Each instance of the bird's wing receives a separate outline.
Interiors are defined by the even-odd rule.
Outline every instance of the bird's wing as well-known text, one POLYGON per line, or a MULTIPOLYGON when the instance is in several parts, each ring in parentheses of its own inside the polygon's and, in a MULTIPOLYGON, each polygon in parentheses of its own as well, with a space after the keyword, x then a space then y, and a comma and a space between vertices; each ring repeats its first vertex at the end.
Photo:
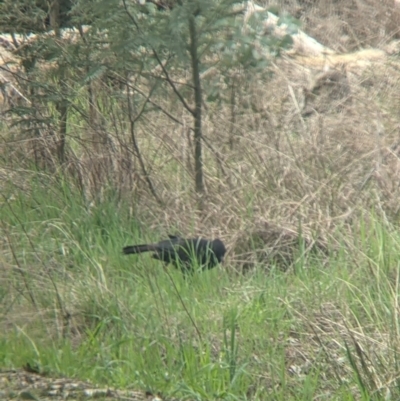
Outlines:
POLYGON ((175 252, 175 250, 176 246, 180 245, 184 242, 181 238, 177 237, 170 237, 170 239, 164 240, 161 241, 156 244, 155 245, 157 249, 157 251, 170 253, 175 252))

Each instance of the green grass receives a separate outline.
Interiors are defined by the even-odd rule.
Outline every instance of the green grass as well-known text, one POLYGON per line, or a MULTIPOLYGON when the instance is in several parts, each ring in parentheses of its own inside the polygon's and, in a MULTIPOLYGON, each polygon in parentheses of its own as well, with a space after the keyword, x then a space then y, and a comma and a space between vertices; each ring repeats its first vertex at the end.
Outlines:
POLYGON ((151 232, 128 214, 129 204, 119 200, 110 190, 101 201, 89 201, 64 182, 33 176, 29 190, 19 191, 12 185, 4 189, 0 217, 5 240, 1 254, 0 314, 0 367, 20 367, 28 363, 44 371, 84 379, 111 386, 150 390, 188 399, 263 400, 308 400, 315 399, 344 400, 379 400, 389 393, 392 400, 400 396, 398 377, 399 333, 397 296, 399 279, 397 258, 400 238, 391 227, 370 216, 354 230, 354 243, 331 254, 328 263, 299 261, 296 267, 287 271, 259 266, 247 274, 239 275, 227 265, 186 279, 172 267, 167 270, 148 255, 125 257, 121 254, 122 245, 160 238, 164 233, 151 232))

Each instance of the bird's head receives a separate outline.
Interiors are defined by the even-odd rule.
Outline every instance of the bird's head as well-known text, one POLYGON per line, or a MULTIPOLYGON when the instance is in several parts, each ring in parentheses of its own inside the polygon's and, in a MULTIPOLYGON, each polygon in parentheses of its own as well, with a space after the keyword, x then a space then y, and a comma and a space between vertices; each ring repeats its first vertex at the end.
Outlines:
POLYGON ((216 239, 211 242, 211 248, 218 262, 221 262, 223 259, 226 252, 226 249, 224 244, 220 239, 216 239))

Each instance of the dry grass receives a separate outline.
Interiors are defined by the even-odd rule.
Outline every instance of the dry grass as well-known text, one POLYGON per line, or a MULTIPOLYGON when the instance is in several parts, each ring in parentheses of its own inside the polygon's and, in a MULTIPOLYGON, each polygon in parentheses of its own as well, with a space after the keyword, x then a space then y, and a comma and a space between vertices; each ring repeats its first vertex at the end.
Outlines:
MULTIPOLYGON (((207 193, 206 209, 199 214, 196 210, 196 195, 193 190, 193 166, 190 116, 179 110, 179 105, 173 96, 152 99, 157 105, 174 117, 175 122, 158 109, 145 114, 137 124, 135 133, 148 175, 161 206, 149 192, 148 183, 132 144, 126 117, 129 112, 122 97, 117 104, 114 89, 104 86, 97 87, 97 106, 93 110, 95 117, 85 133, 80 122, 71 122, 66 170, 70 172, 83 192, 99 199, 105 187, 112 184, 122 196, 135 196, 135 212, 147 217, 150 230, 154 221, 157 229, 170 227, 183 232, 193 232, 222 237, 231 248, 242 233, 259 230, 267 223, 295 232, 300 224, 307 235, 323 242, 336 241, 332 234, 338 226, 356 221, 361 211, 374 211, 393 221, 397 222, 399 190, 397 184, 399 166, 399 151, 397 113, 399 103, 398 92, 400 75, 398 62, 386 59, 357 71, 339 67, 324 72, 321 66, 284 58, 272 65, 272 77, 238 77, 234 106, 208 104, 204 119, 206 189, 207 193)), ((18 160, 25 151, 28 158, 42 160, 42 165, 53 166, 57 164, 54 156, 58 139, 50 133, 57 127, 44 128, 38 143, 16 137, 19 147, 3 145, 9 160, 18 160)), ((362 10, 338 1, 335 13, 358 21, 356 13, 372 12, 372 5, 362 10)), ((322 2, 320 7, 314 6, 307 13, 308 18, 326 22, 325 12, 332 9, 322 2)), ((369 38, 370 45, 376 44, 374 35, 367 36, 362 27, 355 25, 353 34, 369 38)), ((383 14, 388 4, 382 3, 376 12, 383 14)), ((341 39, 328 29, 329 38, 341 39)), ((327 38, 316 37, 325 44, 327 38)))
MULTIPOLYGON (((400 8, 398 3, 394 0, 384 0, 377 2, 373 0, 366 0, 361 2, 356 0, 340 0, 334 1, 326 0, 308 1, 286 0, 279 3, 279 8, 295 16, 303 22, 305 31, 318 41, 340 53, 344 53, 371 47, 379 47, 391 40, 399 38, 399 26, 400 8)), ((275 1, 268 0, 261 3, 268 5, 276 5, 275 1)))

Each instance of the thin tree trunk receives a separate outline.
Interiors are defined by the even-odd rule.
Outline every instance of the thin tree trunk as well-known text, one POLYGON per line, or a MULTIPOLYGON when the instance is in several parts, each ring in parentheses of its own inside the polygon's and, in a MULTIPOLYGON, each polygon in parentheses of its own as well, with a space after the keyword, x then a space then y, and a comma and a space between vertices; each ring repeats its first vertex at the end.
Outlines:
MULTIPOLYGON (((65 161, 65 147, 66 141, 67 125, 68 107, 66 99, 61 99, 56 105, 59 116, 59 135, 60 137, 57 148, 58 152, 58 159, 60 164, 63 164, 65 161)), ((63 94, 65 89, 62 89, 63 94)))
MULTIPOLYGON (((57 102, 56 107, 59 114, 59 136, 60 138, 58 142, 57 149, 59 163, 62 164, 65 162, 65 149, 67 129, 68 106, 68 102, 66 98, 67 89, 64 80, 64 73, 63 69, 60 69, 61 75, 59 78, 59 82, 61 94, 61 99, 57 102)), ((60 0, 53 0, 50 5, 49 16, 50 14, 50 25, 53 30, 56 37, 59 38, 61 34, 60 29, 61 24, 60 17, 60 0)))
POLYGON ((231 127, 229 141, 230 150, 233 150, 235 141, 235 137, 236 115, 235 109, 236 103, 236 79, 237 78, 233 77, 231 87, 230 108, 230 115, 231 113, 230 123, 231 127))
POLYGON ((195 163, 195 191, 202 197, 205 191, 204 184, 203 162, 202 155, 202 95, 200 77, 198 53, 198 48, 196 26, 195 15, 193 14, 189 19, 190 45, 190 53, 192 65, 192 76, 194 88, 195 105, 195 109, 193 114, 194 120, 195 163))

